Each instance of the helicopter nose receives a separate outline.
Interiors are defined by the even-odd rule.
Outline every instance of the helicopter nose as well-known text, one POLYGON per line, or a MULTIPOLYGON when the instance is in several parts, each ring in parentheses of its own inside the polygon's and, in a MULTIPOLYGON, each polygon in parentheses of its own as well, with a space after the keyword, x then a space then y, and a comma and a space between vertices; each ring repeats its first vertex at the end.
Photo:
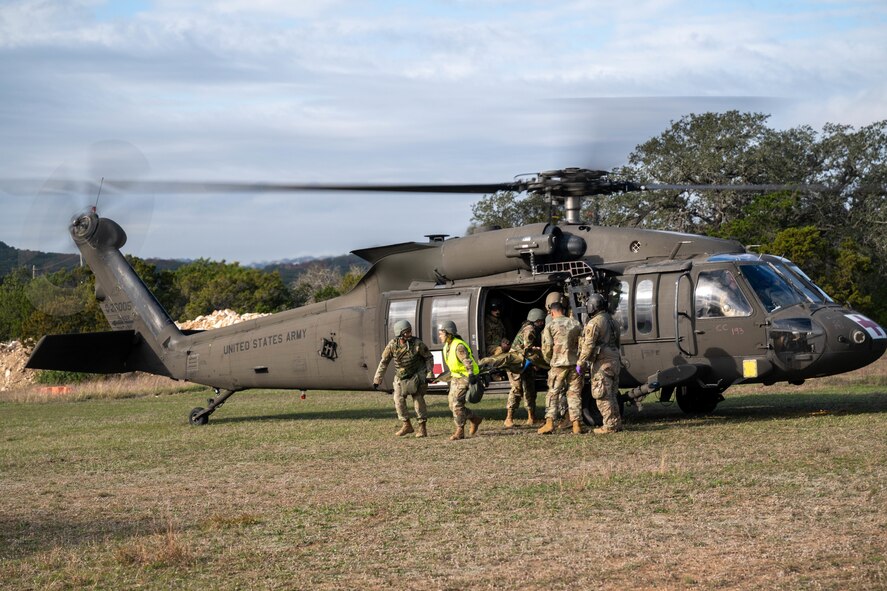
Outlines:
POLYGON ((820 359, 818 370, 826 372, 819 375, 828 375, 850 371, 864 367, 879 359, 887 349, 887 331, 876 322, 859 313, 843 311, 835 311, 824 318, 820 319, 825 327, 828 335, 827 344, 827 353, 820 359))

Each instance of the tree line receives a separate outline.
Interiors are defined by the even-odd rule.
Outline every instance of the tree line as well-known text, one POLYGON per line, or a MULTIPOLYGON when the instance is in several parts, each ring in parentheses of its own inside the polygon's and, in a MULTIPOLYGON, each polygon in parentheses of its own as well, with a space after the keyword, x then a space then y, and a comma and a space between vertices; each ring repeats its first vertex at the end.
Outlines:
MULTIPOLYGON (((848 125, 828 124, 819 132, 806 125, 781 131, 768 127, 769 114, 732 112, 692 114, 675 121, 663 133, 636 147, 625 166, 610 171, 614 178, 640 183, 687 184, 780 184, 805 186, 794 190, 765 193, 730 191, 652 191, 596 196, 585 200, 583 218, 597 224, 680 231, 738 240, 758 252, 776 254, 793 260, 819 285, 834 298, 887 325, 887 132, 887 120, 856 129, 848 125)), ((502 193, 488 196, 473 205, 472 227, 509 227, 548 220, 549 209, 544 196, 502 193)))
MULTIPOLYGON (((145 284, 174 320, 182 321, 223 309, 232 309, 240 313, 252 312, 271 313, 332 298, 348 291, 358 282, 365 268, 355 264, 346 271, 318 264, 310 266, 287 285, 278 270, 270 272, 233 263, 219 262, 203 259, 184 264, 173 270, 161 269, 137 257, 127 256, 128 261, 145 284)), ((65 269, 33 278, 30 269, 18 266, 0 281, 0 341, 36 339, 46 334, 70 333, 111 330, 94 296, 96 279, 88 267, 65 269)))

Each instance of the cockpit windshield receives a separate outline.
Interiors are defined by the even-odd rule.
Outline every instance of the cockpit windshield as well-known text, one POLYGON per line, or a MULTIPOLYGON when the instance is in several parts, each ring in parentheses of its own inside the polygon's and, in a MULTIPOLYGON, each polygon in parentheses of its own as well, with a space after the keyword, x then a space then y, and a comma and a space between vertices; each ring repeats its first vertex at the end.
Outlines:
POLYGON ((786 308, 804 302, 800 292, 793 288, 791 284, 785 279, 769 264, 741 265, 741 271, 768 313, 778 309, 786 308))
POLYGON ((820 287, 813 282, 801 268, 789 260, 781 257, 769 257, 776 260, 770 261, 777 266, 786 269, 789 280, 808 297, 814 302, 822 303, 835 301, 820 287))
MULTIPOLYGON (((740 254, 720 254, 708 258, 708 262, 724 262, 728 261, 739 262, 755 261, 768 263, 776 272, 802 299, 814 303, 833 303, 834 301, 828 294, 812 281, 808 275, 790 260, 779 256, 767 254, 763 255, 748 253, 740 254)), ((760 298, 760 294, 755 287, 757 293, 760 298)), ((783 304, 778 307, 785 307, 783 304)))
POLYGON ((823 296, 824 292, 820 293, 822 290, 814 291, 812 282, 809 283, 810 288, 791 267, 800 272, 800 269, 794 264, 788 265, 789 261, 776 257, 768 257, 768 262, 773 265, 784 279, 785 279, 809 301, 816 303, 822 303, 826 301, 823 296))

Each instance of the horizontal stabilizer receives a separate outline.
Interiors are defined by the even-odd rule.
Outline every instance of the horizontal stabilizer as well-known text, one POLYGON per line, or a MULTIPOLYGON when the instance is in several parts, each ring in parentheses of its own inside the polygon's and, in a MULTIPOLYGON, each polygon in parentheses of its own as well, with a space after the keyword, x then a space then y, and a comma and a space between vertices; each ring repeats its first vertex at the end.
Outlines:
POLYGON ((140 370, 142 363, 133 363, 132 355, 141 340, 133 330, 112 331, 77 334, 47 335, 40 340, 34 349, 27 363, 26 368, 95 373, 122 373, 140 370))

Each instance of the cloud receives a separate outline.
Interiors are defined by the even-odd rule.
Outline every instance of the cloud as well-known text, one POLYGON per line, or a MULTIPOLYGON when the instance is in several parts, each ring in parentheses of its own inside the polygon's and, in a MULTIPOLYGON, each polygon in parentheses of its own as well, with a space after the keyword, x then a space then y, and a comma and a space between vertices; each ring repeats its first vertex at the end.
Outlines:
MULTIPOLYGON (((159 178, 315 182, 502 182, 516 174, 575 165, 605 168, 622 163, 634 146, 664 130, 671 121, 691 111, 738 109, 773 113, 772 124, 785 127, 831 121, 859 126, 886 118, 884 73, 887 44, 883 33, 887 7, 876 1, 776 3, 772 5, 654 0, 624 6, 602 1, 367 3, 339 0, 304 2, 220 0, 216 2, 58 2, 45 0, 5 2, 0 8, 0 118, 5 140, 0 146, 0 178, 45 177, 99 140, 123 140, 138 146, 159 178)), ((309 254, 333 254, 374 244, 418 239, 430 232, 461 233, 468 224, 473 197, 341 196, 331 202, 317 197, 195 196, 157 199, 141 255, 221 258, 246 261, 309 254)), ((0 220, 0 240, 19 233, 27 199, 9 194, 0 198, 11 214, 0 220)))

